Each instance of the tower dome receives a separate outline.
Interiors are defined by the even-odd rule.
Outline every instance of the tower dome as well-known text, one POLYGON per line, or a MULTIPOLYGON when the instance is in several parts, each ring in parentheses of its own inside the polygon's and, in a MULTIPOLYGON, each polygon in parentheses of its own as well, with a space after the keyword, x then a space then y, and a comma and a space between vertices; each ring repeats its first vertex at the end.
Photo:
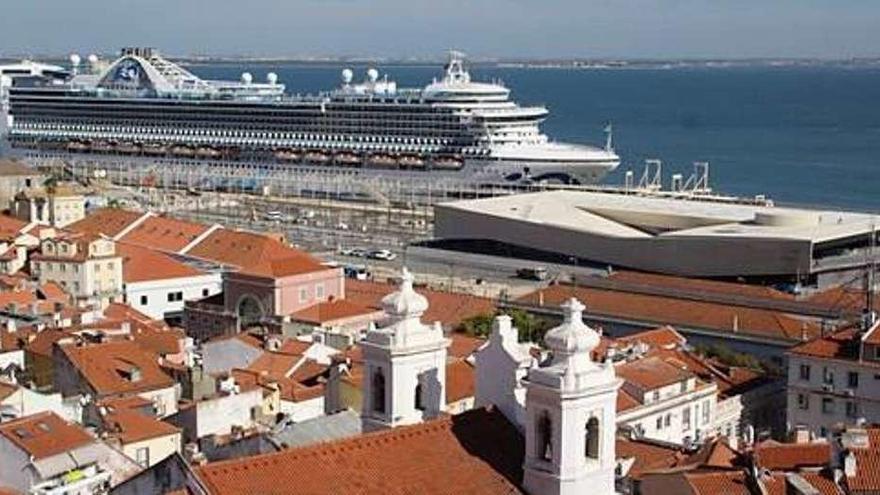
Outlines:
POLYGON ((547 332, 544 339, 545 345, 553 352, 554 360, 558 357, 567 357, 579 354, 589 355, 600 343, 600 337, 598 333, 583 322, 582 317, 585 306, 575 298, 571 298, 562 304, 564 315, 563 323, 547 332))
POLYGON ((416 292, 413 287, 414 279, 412 273, 404 266, 402 274, 402 280, 399 290, 386 296, 382 300, 382 306, 386 314, 393 319, 401 319, 420 318, 428 308, 428 301, 424 296, 416 292))

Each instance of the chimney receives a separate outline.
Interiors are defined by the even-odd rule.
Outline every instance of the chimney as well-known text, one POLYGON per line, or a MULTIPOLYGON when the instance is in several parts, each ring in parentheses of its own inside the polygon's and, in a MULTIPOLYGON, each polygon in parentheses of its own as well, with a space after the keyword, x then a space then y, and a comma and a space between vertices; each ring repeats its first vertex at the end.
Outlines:
POLYGON ((792 438, 793 442, 798 444, 809 443, 811 439, 810 436, 810 431, 806 428, 802 426, 796 426, 792 433, 792 438))
POLYGON ((264 346, 266 350, 271 351, 278 351, 281 346, 281 342, 279 338, 272 336, 268 337, 267 336, 264 346))
POLYGON ((121 323, 120 329, 123 334, 130 334, 131 332, 131 324, 129 321, 125 321, 121 323))
POLYGON ((136 366, 134 366, 130 369, 129 374, 129 380, 134 383, 140 381, 142 377, 142 373, 140 368, 136 366))
POLYGON ((5 325, 6 330, 8 333, 12 333, 16 332, 16 321, 11 318, 6 320, 5 325))
POLYGON ((852 477, 856 476, 857 470, 857 462, 855 457, 853 453, 850 451, 845 454, 844 461, 844 472, 847 477, 852 477))
POLYGON ((733 316, 732 329, 734 333, 738 332, 739 328, 738 321, 738 314, 735 313, 733 316))
POLYGON ((542 307, 544 306, 544 295, 543 290, 542 290, 538 292, 538 305, 542 307))

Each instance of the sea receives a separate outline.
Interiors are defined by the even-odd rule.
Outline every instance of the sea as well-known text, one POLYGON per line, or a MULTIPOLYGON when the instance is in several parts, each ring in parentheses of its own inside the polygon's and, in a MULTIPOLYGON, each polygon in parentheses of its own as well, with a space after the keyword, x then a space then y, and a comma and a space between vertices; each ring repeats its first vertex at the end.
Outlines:
MULTIPOLYGON (((646 159, 661 159, 667 188, 673 173, 692 175, 694 162, 705 161, 710 163, 710 182, 715 192, 743 196, 765 195, 778 203, 880 212, 880 68, 843 65, 784 66, 750 65, 587 69, 508 67, 482 64, 470 68, 474 79, 503 81, 518 103, 546 105, 551 114, 542 127, 553 140, 604 144, 604 126, 612 123, 615 148, 622 158, 622 165, 604 181, 609 184, 622 184, 626 170, 632 170, 638 181, 646 159)), ((291 93, 316 93, 339 85, 341 69, 351 67, 357 80, 364 76, 367 65, 332 63, 193 63, 187 67, 202 78, 238 78, 243 71, 251 72, 256 80, 264 80, 268 72, 275 72, 291 93)), ((381 65, 376 68, 402 86, 422 86, 441 74, 441 67, 429 65, 381 65)))

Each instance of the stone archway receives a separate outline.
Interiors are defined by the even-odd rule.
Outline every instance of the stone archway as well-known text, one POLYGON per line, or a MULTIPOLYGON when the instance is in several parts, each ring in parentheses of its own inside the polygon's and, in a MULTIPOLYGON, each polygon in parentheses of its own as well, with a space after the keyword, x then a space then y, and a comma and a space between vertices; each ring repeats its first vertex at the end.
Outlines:
POLYGON ((259 300, 255 297, 249 294, 241 297, 238 302, 236 311, 239 319, 239 324, 241 328, 246 328, 250 326, 261 322, 265 315, 263 307, 259 300))

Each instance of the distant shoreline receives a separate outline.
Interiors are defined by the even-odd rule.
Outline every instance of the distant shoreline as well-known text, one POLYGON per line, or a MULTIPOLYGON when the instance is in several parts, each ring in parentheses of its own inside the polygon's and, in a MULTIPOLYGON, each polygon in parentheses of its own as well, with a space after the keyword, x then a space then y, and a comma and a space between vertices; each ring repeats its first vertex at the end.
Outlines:
MULTIPOLYGON (((529 60, 473 58, 471 64, 477 66, 489 66, 499 68, 528 69, 608 70, 623 69, 668 69, 756 67, 779 68, 816 67, 866 68, 880 68, 880 57, 843 59, 789 58, 704 59, 537 59, 529 60)), ((325 65, 337 66, 341 64, 363 65, 378 64, 385 66, 435 66, 445 64, 445 59, 391 59, 356 57, 295 57, 203 56, 177 56, 169 55, 169 58, 185 65, 259 65, 282 64, 325 65)), ((51 63, 66 65, 67 56, 27 56, 1 55, 0 63, 16 62, 26 58, 51 63)), ((114 60, 117 55, 102 55, 103 60, 114 60)))

